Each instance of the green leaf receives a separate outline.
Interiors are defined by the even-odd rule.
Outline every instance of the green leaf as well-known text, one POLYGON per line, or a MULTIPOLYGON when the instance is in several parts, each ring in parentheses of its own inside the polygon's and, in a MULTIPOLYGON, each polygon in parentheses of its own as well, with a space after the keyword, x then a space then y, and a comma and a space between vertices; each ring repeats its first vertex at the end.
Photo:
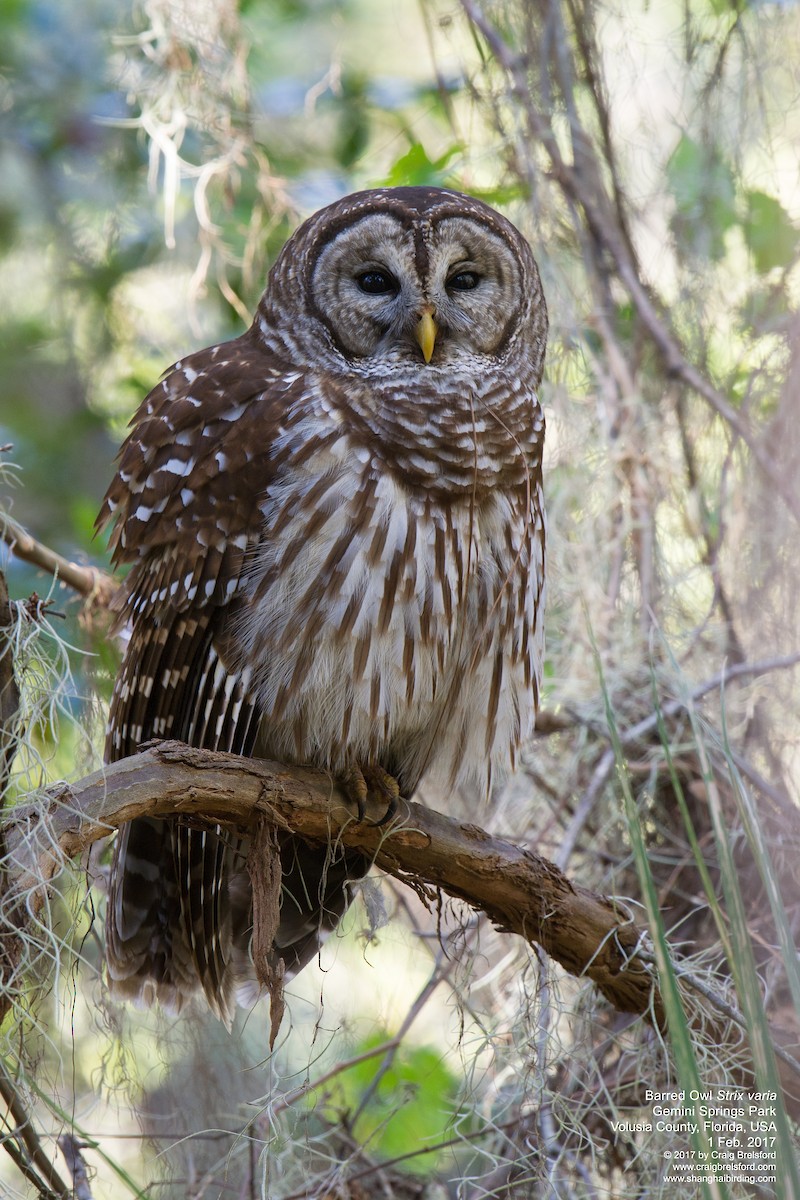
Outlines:
POLYGON ((738 220, 735 208, 735 179, 732 171, 716 147, 704 146, 683 135, 667 166, 667 178, 675 203, 676 210, 672 220, 672 228, 676 238, 694 253, 715 260, 721 258, 724 252, 724 232, 738 220))
POLYGON ((763 274, 776 267, 788 267, 794 259, 800 235, 780 202, 768 194, 758 191, 748 191, 747 196, 747 216, 744 223, 745 239, 752 254, 757 271, 763 274))
POLYGON ((386 186, 442 186, 446 181, 448 174, 446 167, 462 148, 459 143, 452 145, 445 153, 435 160, 431 160, 421 143, 417 142, 411 145, 410 149, 395 162, 388 173, 384 182, 386 186))
POLYGON ((722 16, 734 14, 738 16, 744 11, 747 6, 747 0, 709 0, 709 4, 711 9, 716 16, 722 16))
MULTIPOLYGON (((388 1158, 416 1151, 420 1154, 404 1164, 404 1169, 414 1173, 429 1174, 438 1155, 426 1151, 446 1136, 455 1103, 457 1083, 445 1064, 439 1051, 429 1046, 404 1046, 398 1050, 362 1109, 361 1104, 376 1076, 376 1060, 370 1059, 355 1064, 342 1075, 332 1096, 333 1104, 349 1113, 359 1140, 381 1156, 388 1158)), ((377 1034, 365 1040, 361 1049, 370 1049, 387 1040, 385 1035, 377 1034)))

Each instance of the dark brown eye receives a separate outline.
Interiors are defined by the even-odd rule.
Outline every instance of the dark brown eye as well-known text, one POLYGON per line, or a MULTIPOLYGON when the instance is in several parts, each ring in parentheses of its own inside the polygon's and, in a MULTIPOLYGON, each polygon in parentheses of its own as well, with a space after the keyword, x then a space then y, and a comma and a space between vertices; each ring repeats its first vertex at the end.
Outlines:
POLYGON ((399 291, 397 282, 390 273, 372 268, 356 276, 356 281, 360 289, 364 292, 371 295, 381 295, 399 291))
POLYGON ((447 282, 447 288, 451 290, 464 291, 476 289, 480 281, 480 277, 476 272, 470 271, 461 271, 452 276, 447 282))

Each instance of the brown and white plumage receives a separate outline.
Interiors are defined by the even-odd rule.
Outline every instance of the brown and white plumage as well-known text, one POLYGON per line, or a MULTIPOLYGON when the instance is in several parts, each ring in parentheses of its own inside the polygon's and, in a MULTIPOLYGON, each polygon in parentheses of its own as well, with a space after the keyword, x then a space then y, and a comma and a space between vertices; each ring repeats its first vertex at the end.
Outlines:
MULTIPOLYGON (((290 238, 273 268, 251 330, 235 340, 176 362, 136 415, 99 520, 111 524, 115 561, 131 563, 120 611, 132 631, 111 706, 107 754, 114 761, 152 737, 176 737, 198 746, 318 765, 338 772, 379 765, 410 795, 424 776, 446 788, 466 782, 488 791, 493 769, 507 770, 533 726, 542 660, 544 533, 541 469, 544 424, 537 398, 548 326, 538 273, 527 243, 508 221, 479 201, 440 189, 400 188, 357 193, 319 212, 290 238)), ((250 895, 242 845, 225 835, 142 818, 125 827, 118 838, 107 919, 109 977, 115 992, 176 1005, 200 986, 217 1013, 229 1020, 237 989, 249 980, 250 895)), ((360 855, 322 854, 289 837, 283 848, 284 886, 277 950, 289 971, 301 968, 349 903, 349 882, 367 868, 360 855)))

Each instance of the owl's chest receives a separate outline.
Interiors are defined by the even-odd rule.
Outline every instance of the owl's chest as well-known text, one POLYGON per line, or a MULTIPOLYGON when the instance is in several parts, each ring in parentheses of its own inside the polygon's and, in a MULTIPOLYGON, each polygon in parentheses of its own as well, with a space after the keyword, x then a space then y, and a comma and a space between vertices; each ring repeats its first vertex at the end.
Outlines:
POLYGON ((268 750, 334 766, 349 754, 379 754, 381 746, 413 739, 454 708, 453 695, 468 706, 467 682, 485 675, 484 663, 501 655, 515 665, 507 683, 527 687, 536 669, 523 627, 536 616, 530 578, 533 529, 529 510, 520 512, 512 499, 499 494, 479 508, 467 498, 444 505, 409 493, 387 473, 375 473, 357 461, 316 471, 310 469, 273 484, 264 498, 265 534, 246 583, 247 608, 239 630, 239 655, 250 669, 264 715, 275 738, 268 750))
POLYGON ((441 658, 456 633, 464 631, 465 620, 487 620, 485 607, 505 566, 515 575, 514 553, 525 541, 525 519, 497 498, 480 511, 469 500, 441 505, 409 494, 388 475, 343 471, 313 474, 271 487, 264 501, 265 535, 247 583, 250 633, 264 649, 289 660, 313 638, 314 645, 369 644, 389 639, 401 662, 407 645, 441 658))

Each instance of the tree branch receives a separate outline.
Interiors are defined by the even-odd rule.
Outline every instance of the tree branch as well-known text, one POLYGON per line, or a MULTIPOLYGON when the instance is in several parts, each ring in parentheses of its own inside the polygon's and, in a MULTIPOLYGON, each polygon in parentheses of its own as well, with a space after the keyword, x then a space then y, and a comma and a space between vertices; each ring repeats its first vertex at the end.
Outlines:
MULTIPOLYGON (((0 570, 0 809, 4 804, 7 785, 13 759, 16 753, 18 738, 19 689, 16 679, 12 636, 14 623, 12 610, 4 574, 0 570)), ((2 857, 2 840, 0 836, 0 857, 2 857)))
POLYGON ((93 1200, 86 1166, 80 1151, 86 1147, 70 1134, 63 1134, 58 1139, 58 1145, 66 1161, 73 1183, 72 1191, 74 1200, 93 1200))
POLYGON ((0 511, 0 538, 8 544, 14 554, 22 560, 38 567, 59 580, 99 607, 107 607, 118 588, 120 582, 101 569, 72 562, 35 539, 20 525, 6 513, 0 511))
POLYGON ((8 1114, 4 1121, 12 1135, 3 1139, 3 1145, 23 1175, 37 1187, 40 1196, 46 1200, 67 1200, 70 1194, 68 1187, 60 1177, 43 1146, 28 1114, 17 1092, 14 1082, 7 1073, 4 1064, 0 1061, 0 1096, 6 1104, 8 1114), (12 1128, 9 1116, 14 1123, 12 1128))
MULTIPOLYGON (((588 977, 618 1011, 644 1014, 663 1031, 664 1015, 647 930, 635 924, 625 904, 572 883, 557 866, 535 852, 413 802, 401 801, 399 813, 386 825, 377 824, 385 806, 368 803, 364 820, 358 820, 348 799, 327 772, 192 748, 182 743, 170 741, 150 745, 136 755, 102 769, 73 785, 61 784, 48 789, 36 806, 15 807, 4 829, 7 848, 5 910, 19 913, 35 911, 49 882, 67 862, 120 825, 139 816, 184 817, 197 824, 219 824, 251 830, 266 821, 309 842, 326 846, 333 840, 371 856, 377 866, 425 894, 437 888, 487 914, 499 930, 515 933, 541 948, 573 975, 588 977)), ((785 1100, 790 1112, 800 1112, 800 1090, 790 1064, 780 1061, 785 1100)), ((712 1016, 713 1036, 725 1037, 718 1019, 712 1016)), ((709 1013, 696 1014, 708 1037, 709 1013)), ((743 1066, 742 1081, 753 1082, 750 1072, 743 1066)), ((6 990, 6 1007, 14 984, 6 990)))
POLYGON ((355 819, 352 807, 331 777, 323 772, 191 748, 176 742, 163 742, 101 770, 75 784, 50 788, 43 803, 15 810, 6 828, 9 880, 15 894, 35 893, 62 868, 66 859, 80 855, 89 845, 133 817, 186 815, 195 821, 252 827, 261 816, 309 841, 327 845, 333 839, 370 855, 379 868, 422 889, 436 887, 486 913, 499 929, 514 932, 539 945, 573 975, 587 975, 618 1010, 650 1014, 660 1026, 663 1017, 655 976, 636 954, 646 932, 634 924, 626 907, 573 883, 554 865, 536 853, 415 803, 402 802, 399 815, 386 827, 355 819))

